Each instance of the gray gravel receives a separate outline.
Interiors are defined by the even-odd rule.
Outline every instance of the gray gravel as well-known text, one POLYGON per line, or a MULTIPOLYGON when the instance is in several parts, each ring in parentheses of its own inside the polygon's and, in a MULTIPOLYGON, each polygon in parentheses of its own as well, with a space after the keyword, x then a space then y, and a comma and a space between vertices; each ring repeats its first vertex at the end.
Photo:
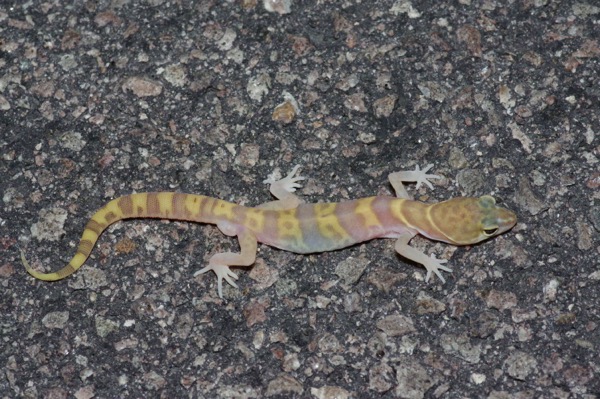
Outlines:
POLYGON ((600 398, 600 234, 600 6, 595 2, 540 0, 471 0, 291 1, 289 11, 275 0, 269 13, 258 0, 107 0, 89 1, 31 0, 0 3, 0 251, 1 398, 89 398, 596 398, 600 398), (424 270, 394 255, 392 240, 378 240, 341 251, 305 256, 261 246, 254 268, 240 271, 239 289, 225 287, 225 300, 218 299, 214 275, 192 276, 214 252, 238 247, 213 226, 151 220, 118 222, 103 234, 87 263, 75 275, 54 284, 30 279, 20 263, 18 248, 23 248, 36 269, 56 270, 69 261, 89 216, 110 199, 137 191, 178 191, 204 194, 251 206, 270 200, 264 179, 277 168, 283 174, 299 163, 308 179, 299 193, 309 201, 336 201, 391 192, 386 175, 430 163, 443 178, 414 194, 424 202, 464 195, 493 195, 518 214, 519 223, 511 232, 478 246, 458 248, 418 238, 412 244, 449 261, 455 271, 445 284, 424 281, 424 270))

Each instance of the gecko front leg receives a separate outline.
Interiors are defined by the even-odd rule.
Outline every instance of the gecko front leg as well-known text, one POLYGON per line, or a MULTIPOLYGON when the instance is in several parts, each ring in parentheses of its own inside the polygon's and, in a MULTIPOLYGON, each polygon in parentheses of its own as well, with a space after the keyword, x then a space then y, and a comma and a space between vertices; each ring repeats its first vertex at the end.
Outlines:
POLYGON ((427 180, 430 179, 440 179, 441 176, 426 173, 433 167, 433 164, 428 164, 422 171, 417 164, 414 171, 403 171, 392 173, 387 177, 395 191, 397 198, 413 199, 411 195, 407 191, 403 183, 408 182, 415 182, 417 191, 423 183, 431 189, 433 189, 432 183, 427 180))
POLYGON ((422 265, 426 268, 427 272, 425 279, 426 282, 428 282, 433 272, 444 284, 445 280, 440 271, 441 270, 448 272, 452 272, 452 269, 442 265, 442 264, 447 262, 447 260, 439 260, 432 256, 428 256, 424 253, 415 248, 411 247, 408 243, 417 234, 408 232, 402 234, 397 240, 395 244, 395 249, 397 253, 404 257, 422 265))
MULTIPOLYGON (((397 253, 406 258, 423 265, 427 271, 425 281, 428 282, 433 272, 445 284, 445 280, 440 271, 453 272, 450 268, 442 265, 447 260, 439 260, 432 256, 428 256, 424 253, 410 246, 409 241, 418 233, 407 231, 398 238, 395 244, 395 249, 397 253)), ((429 179, 437 179, 441 178, 440 176, 426 173, 433 167, 433 164, 429 164, 422 171, 417 164, 414 171, 406 171, 396 172, 389 175, 389 180, 396 193, 396 197, 410 200, 414 199, 407 191, 403 183, 406 182, 415 182, 418 190, 422 184, 427 185, 431 190, 433 187, 429 179)))

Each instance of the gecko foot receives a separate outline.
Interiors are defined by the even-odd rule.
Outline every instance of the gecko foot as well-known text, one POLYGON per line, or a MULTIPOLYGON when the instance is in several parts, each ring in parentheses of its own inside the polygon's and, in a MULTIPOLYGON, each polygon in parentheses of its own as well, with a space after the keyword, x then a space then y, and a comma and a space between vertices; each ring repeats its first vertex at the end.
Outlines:
POLYGON ((430 189, 434 189, 432 185, 427 179, 440 179, 442 176, 431 174, 426 174, 433 166, 433 164, 427 164, 422 171, 417 164, 415 167, 415 171, 409 172, 413 174, 414 180, 416 183, 416 189, 420 188, 421 184, 426 184, 430 189))
POLYGON ((201 274, 207 273, 212 270, 216 274, 217 278, 217 282, 218 294, 220 298, 223 298, 222 287, 222 281, 223 279, 233 287, 238 288, 237 284, 235 283, 234 279, 237 280, 238 278, 237 274, 231 271, 228 265, 218 264, 213 263, 209 261, 209 265, 194 273, 193 276, 195 277, 201 274))
POLYGON ((440 271, 441 270, 452 273, 452 269, 442 265, 442 264, 447 262, 447 260, 441 260, 437 259, 432 255, 428 260, 422 264, 427 269, 427 273, 425 279, 426 282, 428 282, 434 272, 438 278, 444 283, 446 282, 440 271))
POLYGON ((270 177, 262 182, 266 184, 277 185, 284 190, 291 193, 296 191, 296 189, 302 187, 298 182, 306 178, 302 176, 295 176, 295 175, 302 165, 296 165, 292 170, 286 177, 279 180, 275 180, 271 177, 270 177))

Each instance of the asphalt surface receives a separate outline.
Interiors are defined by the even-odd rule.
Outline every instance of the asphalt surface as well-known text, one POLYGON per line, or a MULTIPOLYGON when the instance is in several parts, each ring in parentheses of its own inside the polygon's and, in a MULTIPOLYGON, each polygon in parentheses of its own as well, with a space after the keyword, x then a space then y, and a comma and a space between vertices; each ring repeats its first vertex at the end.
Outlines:
POLYGON ((288 12, 266 11, 261 1, 116 0, 110 1, 2 1, 0 5, 0 326, 0 396, 7 398, 493 398, 600 398, 600 166, 600 3, 539 0, 497 1, 293 1, 288 12), (419 200, 434 202, 458 196, 492 195, 519 215, 515 229, 480 245, 459 248, 417 237, 410 244, 447 261, 454 270, 445 283, 424 281, 424 269, 394 254, 393 240, 376 240, 343 250, 306 256, 260 246, 255 267, 239 269, 238 289, 226 286, 223 301, 217 295, 214 275, 193 276, 215 252, 237 249, 237 243, 214 226, 142 219, 118 222, 103 233, 87 263, 73 276, 55 283, 36 281, 25 272, 18 255, 21 247, 36 270, 57 270, 70 260, 88 218, 108 200, 134 192, 177 191, 208 195, 250 206, 271 200, 264 180, 276 169, 283 174, 299 163, 307 179, 298 193, 309 202, 336 201, 391 193, 387 174, 429 164, 444 178, 412 192, 419 200))

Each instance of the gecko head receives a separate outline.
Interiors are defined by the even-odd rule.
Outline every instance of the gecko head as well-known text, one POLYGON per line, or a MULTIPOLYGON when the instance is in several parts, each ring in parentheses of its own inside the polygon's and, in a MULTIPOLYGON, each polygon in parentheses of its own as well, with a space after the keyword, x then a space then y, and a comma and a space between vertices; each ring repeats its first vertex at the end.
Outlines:
POLYGON ((514 212, 496 205, 495 199, 488 194, 479 198, 467 197, 454 198, 431 206, 430 211, 430 219, 441 236, 435 238, 456 245, 467 245, 474 244, 503 233, 509 230, 516 224, 517 218, 514 212))

